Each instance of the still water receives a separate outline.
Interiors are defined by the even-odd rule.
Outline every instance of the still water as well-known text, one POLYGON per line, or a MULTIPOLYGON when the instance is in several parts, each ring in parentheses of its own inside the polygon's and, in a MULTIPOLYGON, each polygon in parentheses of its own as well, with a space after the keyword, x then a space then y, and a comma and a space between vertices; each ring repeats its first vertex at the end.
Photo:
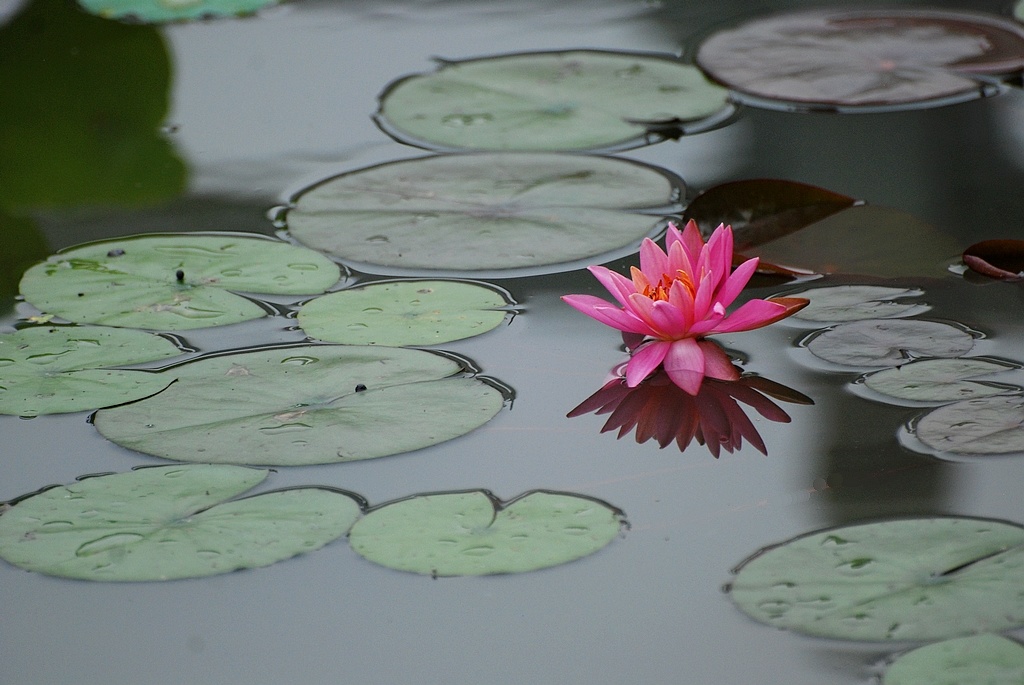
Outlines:
MULTIPOLYGON (((444 345, 516 389, 515 403, 482 428, 452 442, 404 455, 346 464, 278 469, 263 486, 324 485, 355 491, 374 504, 422 492, 485 488, 507 500, 534 488, 579 492, 623 508, 632 528, 596 555, 552 569, 511 576, 435 579, 383 569, 359 558, 344 542, 267 568, 170 583, 110 584, 65 581, 0 565, 0 598, 5 626, 0 644, 0 682, 9 683, 677 683, 867 683, 877 663, 907 645, 878 645, 807 638, 759 625, 736 610, 722 590, 734 565, 764 546, 813 530, 867 518, 914 514, 979 516, 1019 521, 1024 460, 1010 458, 955 464, 901 448, 896 433, 920 410, 868 401, 847 388, 857 374, 822 371, 797 344, 813 327, 792 322, 719 339, 745 358, 744 367, 810 395, 815 405, 785 405, 791 424, 755 420, 769 456, 748 447, 716 460, 697 443, 683 451, 599 433, 603 417, 566 418, 565 414, 599 388, 623 355, 617 334, 569 309, 558 296, 600 290, 583 270, 568 273, 496 280, 523 308, 510 324, 485 335, 444 345)), ((566 2, 354 2, 303 0, 267 10, 255 18, 167 26, 158 30, 172 65, 163 135, 188 170, 186 191, 156 207, 129 210, 89 207, 33 212, 51 251, 103 237, 158 231, 245 231, 273 235, 272 211, 296 192, 329 175, 424 154, 387 138, 372 121, 378 93, 395 78, 432 69, 432 57, 461 58, 528 50, 586 48, 691 54, 698 36, 741 18, 812 3, 570 0, 566 2)), ((746 108, 720 129, 619 154, 670 170, 685 179, 691 194, 731 179, 770 177, 797 180, 910 213, 962 247, 987 237, 1024 237, 1024 95, 1015 89, 995 97, 938 109, 864 115, 802 114, 746 108)), ((24 419, 0 417, 3 472, 0 501, 87 474, 164 462, 107 443, 80 413, 24 419)), ((956 250, 922 276, 897 282, 923 289, 934 319, 955 321, 984 334, 974 353, 1020 359, 1024 345, 1019 285, 969 283, 946 268, 957 260, 956 250)), ((274 318, 183 336, 201 351, 305 339, 291 321, 274 318)), ((969 9, 1004 13, 1004 2, 978 2, 969 9)), ((9 331, 17 316, 7 308, 0 331, 9 331)), ((786 291, 778 286, 755 292, 760 297, 786 291)), ((624 271, 628 258, 609 265, 624 271)))

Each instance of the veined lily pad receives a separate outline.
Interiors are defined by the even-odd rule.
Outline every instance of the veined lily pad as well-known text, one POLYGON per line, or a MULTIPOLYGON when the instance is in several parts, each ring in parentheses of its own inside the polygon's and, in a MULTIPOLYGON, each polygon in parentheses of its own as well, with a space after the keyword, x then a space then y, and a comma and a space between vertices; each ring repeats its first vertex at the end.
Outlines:
POLYGON ((887 668, 882 680, 882 685, 1018 685, 1024 682, 1024 648, 1019 643, 993 633, 946 640, 915 649, 900 656, 887 668))
POLYGON ((940 407, 930 412, 917 421, 915 428, 916 436, 927 446, 941 452, 970 455, 984 455, 1024 453, 1024 398, 1020 394, 969 399, 940 407))
POLYGON ((251 13, 268 6, 276 4, 278 0, 78 0, 79 4, 88 11, 105 18, 118 19, 128 19, 149 23, 157 23, 218 17, 226 17, 251 13))
POLYGON ((0 335, 0 413, 24 416, 82 411, 136 400, 162 390, 173 380, 159 373, 108 368, 142 363, 179 355, 182 351, 169 340, 156 335, 139 331, 87 326, 41 326, 0 335))
POLYGON ((286 347, 207 357, 162 372, 177 380, 166 391, 139 402, 97 412, 94 425, 104 436, 122 446, 178 461, 270 465, 320 464, 373 458, 410 451, 442 442, 472 431, 493 417, 503 407, 504 397, 498 389, 479 379, 458 375, 464 368, 451 358, 420 350, 381 347, 316 345, 286 347))
POLYGON ((448 149, 526 151, 590 150, 643 141, 645 135, 665 130, 676 136, 686 131, 684 124, 722 113, 728 107, 727 90, 708 82, 699 70, 676 60, 643 55, 579 50, 575 51, 515 54, 456 62, 442 62, 436 73, 412 75, 390 85, 382 95, 379 116, 385 130, 404 142, 448 149))
POLYGON ((349 541, 356 552, 375 563, 402 571, 438 576, 465 576, 525 572, 563 564, 594 553, 608 544, 619 534, 624 522, 622 512, 597 500, 565 493, 531 492, 504 505, 486 491, 424 495, 402 500, 371 510, 350 530, 349 541))
POLYGON ((175 465, 89 478, 69 485, 51 488, 21 500, 0 516, 0 557, 17 566, 50 575, 98 581, 149 581, 210 576, 240 569, 265 566, 321 547, 345 534, 362 510, 357 500, 336 491, 317 488, 288 489, 225 502, 264 481, 269 471, 219 465, 175 465))
POLYGON ((814 288, 785 294, 789 297, 800 297, 810 300, 810 304, 795 314, 795 318, 816 322, 845 322, 868 319, 892 318, 916 315, 928 310, 930 306, 918 303, 893 302, 893 300, 924 295, 922 290, 882 286, 852 285, 837 286, 814 288))
POLYGON ((890 367, 905 363, 917 357, 957 357, 967 353, 973 347, 974 339, 968 332, 951 325, 932 321, 910 320, 870 319, 841 324, 812 336, 806 344, 807 349, 821 359, 840 365, 867 367, 890 367))
POLYGON ((298 313, 298 324, 310 337, 329 342, 359 345, 373 344, 395 346, 432 345, 475 336, 497 327, 507 316, 508 300, 496 290, 469 283, 454 281, 426 281, 410 280, 374 283, 329 294, 306 303, 298 313))
POLYGON ((918 518, 854 525, 808 534, 763 550, 740 565, 729 593, 739 608, 759 622, 811 635, 857 640, 935 640, 981 632, 996 632, 1024 625, 1024 595, 1019 591, 1024 579, 1024 528, 1007 523, 972 518, 918 518))
POLYGON ((263 307, 231 291, 273 294, 316 294, 324 291, 339 280, 339 266, 314 251, 273 240, 235 234, 182 234, 142 236, 87 244, 58 253, 27 271, 19 284, 24 298, 41 310, 76 322, 161 330, 181 330, 229 324, 259 318, 268 314, 263 307))
POLYGON ((1002 362, 980 358, 956 358, 952 359, 924 359, 870 374, 864 378, 864 385, 881 394, 900 399, 923 402, 949 402, 1005 393, 1010 386, 983 383, 969 380, 978 377, 1021 367, 1002 362))
POLYGON ((377 266, 424 270, 483 271, 554 265, 603 255, 614 250, 634 250, 642 238, 655 232, 662 218, 638 213, 665 207, 678 200, 682 183, 649 166, 607 157, 536 153, 490 153, 470 155, 447 155, 399 161, 352 172, 328 180, 301 193, 286 218, 289 231, 297 241, 342 259, 377 266))

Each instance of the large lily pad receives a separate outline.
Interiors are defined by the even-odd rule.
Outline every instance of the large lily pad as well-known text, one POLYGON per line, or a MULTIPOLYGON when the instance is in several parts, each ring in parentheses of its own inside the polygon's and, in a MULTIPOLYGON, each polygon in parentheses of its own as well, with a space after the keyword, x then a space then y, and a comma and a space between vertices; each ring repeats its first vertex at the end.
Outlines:
POLYGON ((687 131, 686 123, 708 118, 727 110, 727 90, 708 82, 698 69, 673 59, 634 54, 578 50, 574 51, 516 54, 455 62, 442 62, 437 72, 410 76, 393 83, 383 92, 378 117, 385 130, 404 142, 445 149, 525 151, 549 151, 596 149, 643 142, 645 134, 667 131, 673 136, 687 131))
POLYGON ((233 466, 211 465, 174 465, 90 478, 72 484, 53 488, 21 500, 0 517, 0 557, 17 566, 50 575, 98 581, 152 581, 206 576, 268 565, 319 548, 345 534, 360 513, 360 504, 353 498, 334 490, 315 488, 293 488, 225 502, 262 482, 269 472, 233 466))
POLYGON ((178 461, 270 465, 320 464, 373 458, 414 450, 458 437, 485 423, 500 410, 505 399, 499 390, 482 380, 462 375, 463 365, 448 357, 420 350, 361 346, 312 345, 277 348, 208 357, 163 371, 177 381, 159 394, 139 402, 97 412, 95 428, 118 445, 178 461))
POLYGON ((996 632, 1024 625, 1024 595, 1019 591, 1024 579, 1024 528, 1004 522, 966 518, 918 518, 853 525, 804 535, 764 550, 740 565, 729 593, 739 608, 757 621, 811 635, 858 640, 935 640, 981 632, 996 632))
POLYGON ((168 339, 145 332, 88 326, 40 326, 0 335, 0 413, 24 416, 90 410, 140 399, 164 389, 173 379, 154 372, 113 369, 108 367, 132 365, 180 355, 182 351, 168 339))
POLYGON ((882 679, 882 685, 1018 685, 1024 682, 1024 648, 1019 643, 993 633, 946 640, 915 649, 900 656, 887 668, 882 679))
POLYGON ((921 402, 950 402, 1005 393, 1009 389, 1017 389, 1011 386, 975 381, 970 379, 1021 367, 1009 363, 981 358, 957 358, 953 359, 924 359, 866 375, 864 385, 874 391, 893 398, 921 402))
POLYGON ((260 9, 277 3, 277 0, 78 0, 79 4, 88 11, 105 18, 118 19, 129 19, 137 22, 156 23, 233 16, 252 13, 260 9))
POLYGON ((928 304, 897 302, 893 300, 923 296, 923 290, 883 286, 853 285, 835 286, 814 288, 801 291, 785 293, 787 297, 799 297, 810 300, 810 304, 795 314, 795 318, 808 321, 837 323, 868 319, 893 318, 920 314, 931 308, 928 304))
POLYGON ((289 231, 297 241, 345 260, 372 265, 407 269, 477 271, 553 265, 600 256, 615 250, 632 252, 642 238, 655 232, 662 218, 638 213, 665 207, 678 199, 682 183, 649 166, 607 157, 533 153, 490 153, 473 155, 447 155, 399 161, 352 172, 328 180, 301 193, 286 218, 289 231))
POLYGON ((716 80, 743 94, 755 96, 751 103, 761 105, 777 101, 830 109, 891 108, 918 104, 941 103, 979 97, 987 90, 974 74, 1008 74, 1024 68, 1024 30, 1018 24, 993 15, 925 10, 868 10, 850 9, 800 12, 760 18, 712 35, 699 48, 696 62, 716 80))
POLYGON ((836 364, 859 367, 890 367, 906 363, 915 358, 928 357, 952 358, 965 354, 973 347, 974 339, 967 331, 949 324, 930 321, 910 320, 869 319, 841 324, 813 335, 806 343, 806 347, 817 357, 836 364))
POLYGON ((161 330, 182 330, 236 323, 266 316, 267 310, 250 300, 231 291, 277 294, 316 294, 324 291, 339 280, 339 266, 314 251, 273 240, 237 234, 170 234, 132 237, 89 244, 63 251, 26 271, 19 288, 26 299, 41 310, 76 322, 161 330))
POLYGON ((940 407, 923 416, 916 422, 915 431, 919 440, 932 449, 946 453, 973 455, 984 455, 1024 453, 1024 398, 1020 394, 970 399, 940 407))
POLYGON ((566 493, 531 492, 508 503, 500 503, 487 491, 424 495, 402 500, 371 510, 352 529, 349 536, 351 546, 361 555, 373 562, 402 571, 438 576, 463 576, 526 572, 563 564, 594 553, 608 544, 619 534, 624 523, 622 512, 598 500, 566 493))

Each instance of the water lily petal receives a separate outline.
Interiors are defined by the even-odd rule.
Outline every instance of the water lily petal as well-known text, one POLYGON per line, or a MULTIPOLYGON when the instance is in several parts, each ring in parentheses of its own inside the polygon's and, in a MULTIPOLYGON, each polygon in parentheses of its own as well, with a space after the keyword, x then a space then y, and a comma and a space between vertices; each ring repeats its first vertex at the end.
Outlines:
POLYGON ((658 320, 657 315, 654 311, 654 301, 643 295, 638 293, 630 296, 628 308, 631 312, 635 316, 646 324, 651 335, 656 338, 669 340, 670 336, 658 326, 658 320))
POLYGON ((726 381, 733 381, 740 379, 740 371, 721 347, 715 342, 708 340, 700 340, 696 342, 704 354, 704 375, 708 377, 726 381))
POLYGON ((681 271, 687 274, 693 281, 695 279, 696 261, 687 252, 682 241, 677 241, 667 250, 668 258, 668 272, 674 275, 681 271))
POLYGON ((689 330, 692 326, 694 322, 694 302, 693 295, 689 288, 680 281, 675 281, 669 289, 669 297, 668 302, 680 312, 684 319, 686 329, 689 330))
POLYGON ((710 273, 705 273, 702 279, 697 285, 697 290, 694 298, 693 313, 693 319, 697 322, 707 318, 709 314, 709 310, 714 302, 712 297, 715 293, 714 282, 714 275, 710 273))
POLYGON ((690 395, 696 395, 705 376, 705 358, 703 349, 692 337, 672 342, 663 360, 664 369, 673 382, 690 395))
POLYGON ((692 265, 695 267, 702 249, 705 243, 700 230, 696 222, 691 218, 687 223, 681 235, 681 241, 692 265))
POLYGON ((733 236, 731 226, 719 225, 708 241, 702 253, 698 267, 703 275, 705 271, 713 275, 713 289, 717 290, 720 284, 729 274, 732 266, 733 244, 733 236))
POLYGON ((738 267, 733 272, 725 281, 714 298, 725 306, 729 306, 742 291, 756 270, 759 263, 759 258, 753 258, 744 262, 738 267))
POLYGON ((655 371, 664 360, 673 343, 657 340, 653 340, 639 347, 633 354, 626 368, 626 379, 628 387, 636 387, 642 380, 655 371))
POLYGON ((649 335, 655 334, 650 327, 637 317, 631 311, 620 309, 600 298, 590 295, 564 295, 561 299, 572 307, 598 321, 621 331, 649 335))
POLYGON ((637 291, 634 282, 618 273, 601 266, 592 266, 587 268, 594 276, 613 296, 622 306, 627 306, 629 296, 637 291))
POLYGON ((674 306, 669 301, 655 301, 650 311, 650 316, 655 328, 663 333, 662 337, 666 339, 676 339, 687 337, 692 319, 688 321, 684 311, 674 306))
POLYGON ((644 238, 641 244, 640 253, 640 270, 646 275, 648 279, 657 283, 663 274, 667 273, 668 267, 668 259, 666 254, 654 241, 649 238, 644 238))
MULTIPOLYGON (((747 302, 717 324, 708 334, 737 332, 751 330, 762 327, 782 319, 797 311, 805 305, 789 305, 776 301, 755 299, 747 302)), ((786 298, 792 300, 799 298, 786 298)))

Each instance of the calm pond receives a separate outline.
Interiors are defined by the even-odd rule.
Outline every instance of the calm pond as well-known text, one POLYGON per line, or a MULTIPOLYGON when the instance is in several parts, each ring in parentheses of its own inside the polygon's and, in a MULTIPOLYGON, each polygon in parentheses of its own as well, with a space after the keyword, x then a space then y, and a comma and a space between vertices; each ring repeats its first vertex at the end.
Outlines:
MULTIPOLYGON (((438 578, 384 568, 359 556, 344 540, 264 568, 170 582, 106 583, 58 578, 0 563, 0 600, 5 626, 0 644, 0 683, 489 683, 646 683, 835 685, 871 682, 892 656, 931 640, 841 640, 778 630, 740 612, 725 589, 739 564, 764 547, 851 522, 923 516, 979 517, 1023 524, 1024 456, 947 458, 919 445, 904 426, 939 403, 887 402, 851 383, 871 368, 843 370, 813 356, 800 342, 829 323, 792 319, 755 331, 717 336, 744 368, 811 398, 814 404, 778 402, 792 421, 772 421, 748 411, 768 455, 749 445, 716 457, 695 440, 683 450, 601 431, 606 415, 565 416, 600 388, 626 356, 618 332, 579 314, 559 299, 569 293, 607 294, 584 268, 591 258, 561 269, 443 273, 493 284, 515 300, 515 315, 487 333, 434 347, 467 359, 514 397, 491 420, 461 437, 407 453, 348 463, 277 467, 256 492, 315 485, 356 493, 372 506, 424 493, 486 489, 505 502, 533 490, 569 491, 624 511, 628 525, 602 550, 569 563, 526 573, 438 578)), ((0 194, 1 334, 40 312, 14 295, 21 271, 48 254, 86 242, 144 233, 234 231, 281 237, 280 210, 301 191, 337 174, 432 154, 389 138, 373 120, 382 90, 400 77, 434 70, 434 60, 587 48, 693 58, 697 43, 713 31, 762 14, 814 7, 814 2, 699 0, 431 1, 295 0, 246 17, 152 26, 116 23, 116 33, 94 28, 95 19, 70 4, 48 16, 66 29, 40 24, 32 70, 4 70, 6 34, 0 34, 0 126, 23 126, 10 94, 39 87, 48 122, 24 148, 0 148, 0 186, 15 174, 34 179, 0 194), (61 81, 60 70, 79 54, 119 56, 91 67, 92 81, 61 81), (50 146, 83 128, 101 132, 100 142, 50 146), (96 121, 93 96, 110 118, 96 121)), ((840 264, 835 275, 797 283, 764 283, 748 293, 761 298, 837 283, 917 288, 930 309, 911 317, 951 323, 975 336, 972 354, 1024 363, 1024 291, 1021 286, 962 275, 961 250, 986 238, 1024 238, 1024 93, 1012 86, 999 94, 940 107, 842 114, 743 106, 713 129, 611 154, 665 170, 687 184, 674 216, 701 191, 735 179, 777 178, 815 185, 880 208, 803 265, 840 264)), ((110 442, 81 413, 0 417, 1 502, 81 477, 169 463, 110 442)), ((293 317, 272 316, 230 326, 177 332, 190 354, 308 340, 293 317)), ((58 0, 0 0, 0 32, 23 13, 58 0)), ((1010 16, 1005 1, 931 2, 930 6, 1010 16)), ((601 253, 607 267, 626 274, 640 243, 632 239, 624 250, 601 253)), ((339 285, 418 272, 361 266, 339 285)), ((266 296, 282 308, 308 298, 266 296)), ((1021 384, 1021 374, 1010 371, 1004 383, 1021 384)))

